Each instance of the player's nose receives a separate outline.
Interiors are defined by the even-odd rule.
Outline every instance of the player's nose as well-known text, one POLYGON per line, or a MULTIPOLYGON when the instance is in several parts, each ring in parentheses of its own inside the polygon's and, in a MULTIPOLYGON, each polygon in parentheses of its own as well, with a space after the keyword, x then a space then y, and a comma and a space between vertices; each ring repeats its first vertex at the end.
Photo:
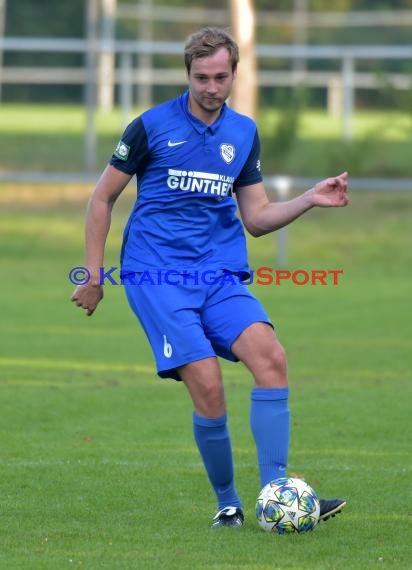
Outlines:
POLYGON ((207 91, 209 94, 213 94, 217 93, 218 90, 216 82, 212 80, 211 79, 208 83, 207 87, 207 91))

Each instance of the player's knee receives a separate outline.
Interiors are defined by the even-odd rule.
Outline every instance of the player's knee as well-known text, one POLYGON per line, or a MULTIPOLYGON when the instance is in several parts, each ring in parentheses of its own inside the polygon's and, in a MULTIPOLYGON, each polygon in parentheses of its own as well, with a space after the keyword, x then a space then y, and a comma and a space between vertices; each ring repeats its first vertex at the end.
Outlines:
POLYGON ((287 364, 287 359, 286 352, 283 346, 277 341, 265 352, 265 353, 261 361, 261 367, 265 370, 268 375, 274 375, 278 376, 281 375, 286 374, 287 364))
POLYGON ((223 386, 221 382, 203 381, 190 386, 189 390, 196 412, 203 416, 212 418, 222 416, 225 412, 225 402, 223 386))
POLYGON ((202 400, 202 404, 204 407, 207 416, 211 417, 215 417, 216 415, 220 415, 225 406, 224 399, 224 394, 223 389, 221 384, 211 383, 204 387, 202 400))
POLYGON ((287 365, 287 357, 286 352, 282 344, 278 341, 276 341, 272 351, 270 353, 271 362, 273 367, 277 370, 282 370, 286 369, 287 365))
POLYGON ((203 398, 199 399, 195 402, 195 409, 197 413, 208 418, 217 418, 221 416, 225 413, 226 408, 224 399, 221 393, 212 389, 206 393, 203 398))
POLYGON ((287 358, 285 348, 277 341, 269 347, 264 352, 259 359, 254 371, 254 376, 257 387, 283 387, 287 386, 287 358))

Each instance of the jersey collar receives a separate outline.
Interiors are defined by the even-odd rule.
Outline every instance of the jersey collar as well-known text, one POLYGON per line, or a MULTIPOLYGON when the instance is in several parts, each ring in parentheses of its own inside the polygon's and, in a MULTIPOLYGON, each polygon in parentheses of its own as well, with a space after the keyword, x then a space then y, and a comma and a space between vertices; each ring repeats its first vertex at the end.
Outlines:
POLYGON ((226 113, 227 106, 225 102, 223 105, 220 114, 216 121, 210 125, 207 125, 202 121, 193 115, 189 112, 188 107, 189 91, 187 91, 179 97, 181 107, 183 112, 188 120, 192 125, 195 130, 200 134, 202 134, 208 130, 213 134, 217 131, 226 113))

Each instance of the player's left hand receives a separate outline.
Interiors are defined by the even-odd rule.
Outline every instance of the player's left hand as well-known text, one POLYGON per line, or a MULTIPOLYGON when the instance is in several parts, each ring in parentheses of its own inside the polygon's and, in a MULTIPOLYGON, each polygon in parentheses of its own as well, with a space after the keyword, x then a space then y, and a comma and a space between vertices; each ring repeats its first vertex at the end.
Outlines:
POLYGON ((347 192, 348 188, 347 171, 333 178, 328 178, 316 184, 312 189, 312 198, 315 205, 321 207, 342 207, 347 205, 349 201, 347 192))

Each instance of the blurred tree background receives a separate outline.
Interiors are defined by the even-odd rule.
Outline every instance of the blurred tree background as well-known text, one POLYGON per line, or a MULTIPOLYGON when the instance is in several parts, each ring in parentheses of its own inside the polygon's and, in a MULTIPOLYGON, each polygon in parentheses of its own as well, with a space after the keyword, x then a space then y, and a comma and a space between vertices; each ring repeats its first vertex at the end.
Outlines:
MULTIPOLYGON (((292 46, 299 44, 311 46, 411 46, 412 0, 287 0, 191 0, 71 0, 65 3, 48 0, 0 0, 0 7, 5 6, 4 30, 6 38, 26 38, 87 39, 87 3, 97 1, 100 9, 99 36, 104 28, 103 7, 118 5, 113 36, 116 40, 174 42, 183 47, 184 38, 203 25, 221 25, 230 29, 241 46, 241 69, 244 76, 237 81, 229 103, 237 110, 256 118, 262 140, 262 159, 268 172, 317 176, 319 172, 344 170, 350 165, 352 174, 359 176, 410 177, 410 146, 412 139, 412 59, 358 58, 353 59, 353 75, 366 77, 366 84, 349 89, 339 48, 337 58, 297 60, 289 57, 259 57, 253 62, 246 44, 240 42, 238 26, 240 17, 246 41, 252 30, 256 46, 292 46), (249 96, 257 107, 256 114, 243 107, 249 96), (258 82, 252 80, 257 66, 258 82), (322 79, 310 82, 316 75, 322 79)), ((111 102, 106 106, 102 102, 105 69, 113 73, 113 63, 104 68, 101 56, 97 66, 97 108, 101 111, 100 122, 86 103, 94 86, 94 70, 83 53, 12 51, 8 49, 0 54, 4 67, 20 71, 20 82, 5 81, 1 86, 0 144, 4 140, 0 170, 20 169, 45 170, 81 170, 84 159, 97 153, 97 164, 103 164, 113 147, 119 128, 134 112, 175 96, 187 87, 181 50, 141 55, 131 48, 127 73, 121 71, 126 58, 123 54, 113 55, 117 74, 116 88, 108 81, 111 102), (72 140, 63 135, 63 127, 59 126, 56 133, 43 133, 45 124, 52 130, 51 112, 60 126, 64 120, 60 110, 65 105, 77 118, 68 119, 71 130, 77 125, 78 131, 72 140), (29 125, 35 130, 36 116, 40 117, 35 137, 16 132, 16 120, 23 121, 22 130, 29 125), (83 133, 98 132, 98 144, 85 142, 98 150, 83 150, 83 133), (35 81, 44 67, 51 76, 50 80, 35 81), (67 70, 81 75, 74 84, 67 80, 67 70), (152 69, 159 80, 151 85, 152 69), (70 166, 62 157, 71 155, 70 166), (28 81, 29 72, 37 76, 28 81)), ((87 170, 93 170, 91 162, 86 165, 87 170)))
MULTIPOLYGON (((86 0, 71 0, 67 2, 57 2, 53 0, 3 0, 5 7, 5 37, 36 37, 81 38, 85 37, 86 0)), ((406 45, 411 43, 410 26, 361 26, 332 25, 330 26, 310 26, 305 29, 305 43, 312 45, 406 45)), ((52 89, 39 85, 29 85, 5 84, 2 89, 2 100, 6 102, 31 101, 46 102, 50 101, 76 103, 82 102, 83 90, 80 85, 55 85, 52 89)), ((412 10, 412 0, 337 0, 331 4, 328 0, 302 0, 308 13, 315 14, 320 12, 339 13, 343 21, 346 12, 412 10)), ((6 51, 3 57, 4 66, 67 66, 80 67, 85 64, 83 55, 64 53, 29 53, 6 51)), ((256 44, 289 44, 296 42, 296 28, 290 25, 269 23, 265 26, 264 17, 256 23, 256 44)), ((155 20, 151 25, 153 40, 181 42, 199 24, 192 22, 155 20)), ((398 72, 411 74, 412 68, 410 61, 389 60, 385 62, 366 61, 360 63, 358 71, 372 71, 377 73, 398 72)), ((270 12, 291 13, 300 0, 255 0, 254 5, 256 12, 270 12)), ((117 18, 116 23, 115 38, 137 40, 142 27, 135 18, 117 18)), ((152 0, 148 3, 154 12, 163 6, 180 8, 206 10, 205 1, 193 0, 189 3, 185 0, 152 0)), ((394 99, 374 90, 363 90, 358 101, 360 105, 390 106, 394 99)), ((306 69, 331 70, 339 69, 339 62, 332 60, 312 60, 306 64, 306 69)), ((154 55, 154 63, 166 67, 178 68, 183 63, 176 56, 154 55)), ((223 25, 230 24, 230 0, 208 0, 207 9, 226 10, 228 15, 223 25)), ((290 61, 266 59, 258 63, 260 69, 283 69, 291 65, 290 61)), ((325 92, 321 89, 311 89, 308 103, 315 106, 324 105, 325 92)), ((171 95, 170 88, 157 86, 154 91, 155 102, 171 95)), ((142 4, 141 0, 117 0, 118 6, 142 4)), ((259 92, 263 104, 269 98, 273 105, 273 89, 268 96, 264 89, 259 92)), ((286 88, 277 90, 278 103, 285 97, 286 88)))

